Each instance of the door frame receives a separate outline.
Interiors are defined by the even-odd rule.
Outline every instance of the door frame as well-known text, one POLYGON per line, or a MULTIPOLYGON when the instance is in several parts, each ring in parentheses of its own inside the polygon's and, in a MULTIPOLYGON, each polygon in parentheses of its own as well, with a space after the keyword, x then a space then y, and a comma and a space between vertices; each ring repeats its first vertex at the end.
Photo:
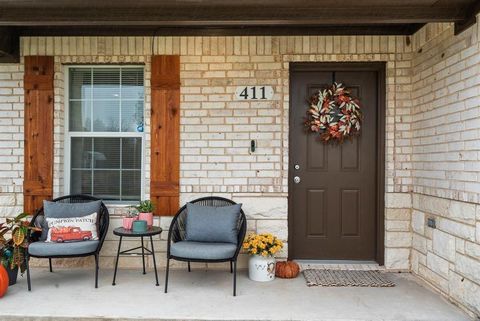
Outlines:
MULTIPOLYGON (((385 232, 385 154, 386 92, 386 62, 289 62, 289 95, 292 91, 292 74, 295 72, 342 71, 375 71, 378 75, 377 81, 378 95, 377 99, 378 103, 377 122, 377 148, 376 157, 377 161, 376 168, 376 251, 376 262, 380 265, 384 265, 385 245, 384 237, 385 232)), ((293 115, 292 100, 289 98, 289 153, 288 176, 288 240, 289 244, 293 244, 293 237, 292 233, 294 224, 293 217, 293 195, 292 191, 293 187, 292 152, 290 145, 292 141, 292 125, 293 115)), ((288 254, 288 258, 292 260, 292 247, 289 247, 288 254)))

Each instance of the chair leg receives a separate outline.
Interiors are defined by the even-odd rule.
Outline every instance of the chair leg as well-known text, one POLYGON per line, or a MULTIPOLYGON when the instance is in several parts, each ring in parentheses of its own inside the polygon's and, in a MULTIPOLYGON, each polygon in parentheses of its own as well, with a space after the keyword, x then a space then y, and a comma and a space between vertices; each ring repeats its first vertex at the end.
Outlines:
POLYGON ((28 289, 28 291, 31 291, 31 280, 30 273, 29 260, 29 256, 27 251, 25 258, 26 262, 27 279, 28 289))
POLYGON ((230 273, 233 273, 233 264, 231 260, 230 263, 230 273))
POLYGON ((187 262, 188 266, 188 272, 191 272, 191 268, 190 261, 187 262))
POLYGON ((99 254, 95 254, 95 288, 98 288, 98 280, 99 264, 99 254))
POLYGON ((53 259, 49 258, 49 268, 50 272, 53 272, 52 265, 52 260, 53 259))
POLYGON ((237 266, 237 262, 236 259, 233 263, 234 268, 233 277, 233 296, 236 296, 236 282, 237 266))
POLYGON ((167 293, 168 288, 169 272, 169 264, 170 258, 167 258, 166 271, 165 288, 164 293, 167 293))

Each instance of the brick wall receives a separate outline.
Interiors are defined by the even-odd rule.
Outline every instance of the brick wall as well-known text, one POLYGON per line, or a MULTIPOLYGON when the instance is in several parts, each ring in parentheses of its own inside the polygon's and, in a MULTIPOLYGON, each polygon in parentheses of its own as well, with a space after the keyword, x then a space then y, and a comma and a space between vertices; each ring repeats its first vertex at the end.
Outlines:
POLYGON ((412 115, 414 119, 412 124, 413 176, 413 192, 469 202, 478 202, 480 193, 478 157, 479 144, 478 130, 480 126, 479 100, 480 88, 479 74, 480 54, 477 27, 473 27, 457 36, 453 36, 453 26, 433 24, 416 34, 414 40, 415 53, 412 63, 414 74, 412 81, 413 88, 412 97, 413 102, 412 115))
POLYGON ((479 28, 478 24, 457 36, 453 36, 453 26, 448 24, 431 24, 417 33, 413 40, 414 54, 412 62, 414 73, 412 79, 412 154, 413 204, 412 223, 413 233, 412 256, 412 271, 430 283, 451 299, 475 314, 480 316, 480 221, 480 207, 479 203, 480 187, 480 139, 480 55, 479 28), (426 225, 427 218, 436 219, 436 229, 431 228, 426 225))
MULTIPOLYGON (((405 36, 328 36, 278 37, 260 36, 256 37, 120 37, 48 37, 21 38, 21 55, 55 55, 55 141, 54 192, 55 196, 64 194, 64 86, 65 64, 120 63, 145 63, 146 105, 146 175, 145 198, 149 196, 149 106, 150 102, 149 77, 150 55, 155 54, 180 54, 181 60, 181 203, 199 196, 216 194, 242 202, 249 220, 248 225, 250 231, 272 231, 286 241, 288 234, 287 224, 288 156, 288 64, 293 61, 382 61, 387 63, 386 206, 386 265, 393 269, 408 269, 411 240, 409 224, 411 207, 410 136, 411 46, 405 36), (234 89, 240 85, 271 85, 275 92, 274 100, 266 102, 234 102, 234 89), (256 139, 258 146, 256 153, 249 153, 250 139, 256 139)), ((22 139, 23 109, 22 64, 0 66, 1 81, 7 85, 0 93, 1 115, 0 132, 1 136, 0 149, 5 160, 0 171, 0 175, 9 178, 0 183, 2 202, 0 206, 1 216, 11 216, 22 209, 22 172, 23 162, 22 139)), ((103 264, 110 267, 113 263, 115 240, 110 236, 105 245, 103 264)), ((112 227, 119 226, 123 207, 110 207, 113 215, 112 227)), ((161 218, 160 226, 167 227, 171 218, 161 218)), ((165 241, 160 239, 156 249, 164 251, 165 241)), ((138 264, 138 259, 132 259, 132 264, 138 264)), ((286 257, 286 247, 281 256, 286 257)))
POLYGON ((23 157, 24 153, 23 148, 23 112, 24 108, 23 89, 23 64, 0 64, 0 217, 9 216, 22 211, 23 197, 23 157))

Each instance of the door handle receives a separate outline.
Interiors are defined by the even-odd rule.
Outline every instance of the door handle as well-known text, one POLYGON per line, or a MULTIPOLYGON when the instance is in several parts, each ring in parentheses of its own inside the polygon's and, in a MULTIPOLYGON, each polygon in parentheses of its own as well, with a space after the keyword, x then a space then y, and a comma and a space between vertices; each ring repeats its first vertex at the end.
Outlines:
POLYGON ((300 183, 301 180, 299 176, 295 176, 294 179, 294 183, 296 184, 300 183))

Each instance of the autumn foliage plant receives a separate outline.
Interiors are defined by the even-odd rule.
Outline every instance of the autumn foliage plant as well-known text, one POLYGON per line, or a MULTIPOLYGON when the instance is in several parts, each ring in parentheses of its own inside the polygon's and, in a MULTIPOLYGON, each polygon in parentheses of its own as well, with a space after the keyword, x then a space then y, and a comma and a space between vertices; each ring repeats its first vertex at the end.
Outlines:
POLYGON ((265 257, 268 256, 272 256, 276 253, 283 248, 283 242, 275 236, 268 233, 262 234, 251 234, 247 237, 243 243, 243 247, 249 254, 256 255, 260 255, 265 257))
POLYGON ((28 240, 29 231, 41 231, 40 228, 29 226, 29 222, 25 218, 30 214, 26 213, 22 213, 13 218, 7 218, 5 223, 0 223, 0 262, 3 266, 12 270, 19 268, 22 274, 26 268, 25 258, 29 243, 28 240))

